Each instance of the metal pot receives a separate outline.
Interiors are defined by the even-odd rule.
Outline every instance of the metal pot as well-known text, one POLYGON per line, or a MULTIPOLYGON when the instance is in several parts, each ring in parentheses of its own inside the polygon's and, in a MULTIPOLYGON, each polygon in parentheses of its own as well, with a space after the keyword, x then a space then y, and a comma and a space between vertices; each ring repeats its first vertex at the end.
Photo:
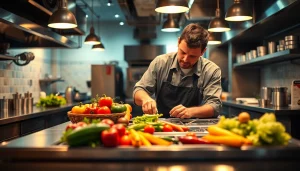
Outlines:
POLYGON ((289 88, 285 87, 274 87, 272 93, 272 104, 277 107, 283 107, 288 106, 288 98, 287 89, 289 88))

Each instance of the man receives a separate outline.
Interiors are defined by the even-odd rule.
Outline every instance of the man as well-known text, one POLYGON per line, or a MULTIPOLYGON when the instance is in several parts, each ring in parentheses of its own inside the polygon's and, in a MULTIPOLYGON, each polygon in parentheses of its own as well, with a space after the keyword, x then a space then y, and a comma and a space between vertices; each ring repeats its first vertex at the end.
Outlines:
POLYGON ((186 26, 178 40, 178 49, 177 53, 170 53, 158 56, 153 60, 141 79, 141 80, 136 83, 133 93, 134 101, 137 105, 141 106, 144 113, 148 114, 163 113, 164 117, 191 118, 200 118, 217 117, 220 111, 221 103, 220 96, 222 91, 221 86, 221 70, 217 65, 207 59, 203 58, 202 56, 206 50, 209 35, 208 31, 201 27, 200 25, 192 23, 186 26), (151 96, 155 93, 156 102, 151 96))

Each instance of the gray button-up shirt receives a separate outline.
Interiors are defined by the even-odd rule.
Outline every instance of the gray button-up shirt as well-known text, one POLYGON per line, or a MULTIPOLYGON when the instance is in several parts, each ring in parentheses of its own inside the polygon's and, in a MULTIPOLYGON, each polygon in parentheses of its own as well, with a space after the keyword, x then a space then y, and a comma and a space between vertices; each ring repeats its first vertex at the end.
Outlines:
POLYGON ((198 76, 198 82, 197 86, 203 91, 203 96, 202 105, 206 104, 211 105, 214 109, 214 116, 216 117, 219 115, 221 104, 220 96, 222 91, 221 86, 221 70, 216 64, 209 60, 202 57, 200 57, 197 63, 193 66, 192 71, 189 75, 184 75, 180 68, 176 57, 176 53, 170 53, 158 56, 150 63, 150 64, 147 70, 143 75, 140 81, 137 82, 134 88, 133 95, 139 90, 143 89, 151 96, 155 94, 156 95, 159 93, 163 83, 167 80, 168 74, 171 69, 175 70, 173 73, 171 84, 175 86, 192 87, 193 85, 193 76, 194 74, 198 76))

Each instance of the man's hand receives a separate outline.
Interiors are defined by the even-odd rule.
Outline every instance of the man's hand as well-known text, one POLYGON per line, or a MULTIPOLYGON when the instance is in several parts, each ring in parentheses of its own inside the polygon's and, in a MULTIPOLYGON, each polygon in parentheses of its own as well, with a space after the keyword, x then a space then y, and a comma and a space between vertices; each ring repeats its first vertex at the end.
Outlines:
POLYGON ((156 114, 158 112, 157 109, 156 101, 152 99, 148 99, 150 100, 143 101, 142 105, 142 109, 145 114, 156 114))
POLYGON ((171 117, 175 117, 183 119, 186 118, 191 118, 192 116, 190 112, 190 109, 180 104, 181 105, 175 106, 172 110, 171 108, 170 115, 171 117))

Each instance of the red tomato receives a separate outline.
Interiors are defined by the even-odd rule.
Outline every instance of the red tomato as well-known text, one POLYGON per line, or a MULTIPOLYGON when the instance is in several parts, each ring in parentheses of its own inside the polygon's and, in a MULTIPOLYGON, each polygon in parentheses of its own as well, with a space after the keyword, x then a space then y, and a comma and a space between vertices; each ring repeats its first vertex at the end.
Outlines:
POLYGON ((97 107, 91 107, 93 106, 89 107, 86 107, 85 112, 84 110, 84 114, 95 114, 97 109, 97 107))
POLYGON ((110 126, 111 128, 114 124, 114 122, 110 119, 104 119, 100 122, 103 123, 104 123, 110 126))
POLYGON ((117 129, 118 133, 120 137, 124 136, 126 131, 126 127, 122 124, 116 124, 111 127, 117 129))
POLYGON ((155 127, 154 129, 153 125, 146 125, 144 128, 144 132, 152 134, 155 132, 155 127))
POLYGON ((67 131, 69 129, 75 130, 73 129, 77 128, 77 124, 76 124, 71 123, 67 125, 66 130, 67 131))
POLYGON ((98 102, 98 103, 100 107, 104 106, 108 106, 106 107, 111 108, 113 101, 113 99, 112 98, 107 96, 104 94, 103 97, 100 98, 98 102))
POLYGON ((84 122, 78 122, 77 125, 77 127, 83 127, 88 125, 84 122))
POLYGON ((187 136, 197 137, 196 134, 197 133, 191 132, 187 132, 186 135, 187 136))
POLYGON ((120 141, 120 145, 131 145, 131 140, 129 136, 127 135, 125 135, 121 137, 120 141))
POLYGON ((95 112, 97 114, 110 114, 111 112, 110 108, 109 108, 106 106, 101 106, 103 107, 98 107, 95 112))
POLYGON ((163 132, 172 132, 173 130, 173 129, 170 125, 166 124, 163 126, 163 132))
POLYGON ((108 129, 110 130, 106 130, 102 131, 101 135, 101 139, 104 146, 107 147, 114 147, 118 146, 118 145, 120 141, 120 139, 117 129, 113 128, 108 129))

